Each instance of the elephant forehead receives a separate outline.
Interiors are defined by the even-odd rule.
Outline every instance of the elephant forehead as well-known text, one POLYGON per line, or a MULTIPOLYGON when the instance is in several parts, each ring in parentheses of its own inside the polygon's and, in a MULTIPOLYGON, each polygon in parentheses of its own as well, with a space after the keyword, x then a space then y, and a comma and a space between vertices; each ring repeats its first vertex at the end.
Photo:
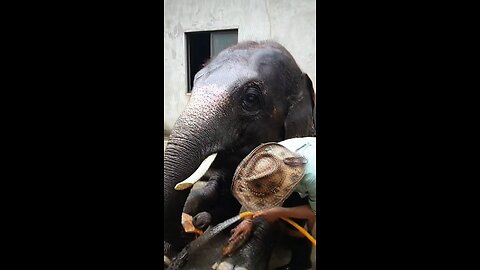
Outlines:
POLYGON ((274 73, 272 74, 279 73, 302 73, 292 58, 284 54, 277 51, 271 50, 260 51, 254 55, 253 60, 251 66, 255 67, 258 72, 262 74, 267 73, 267 74, 274 73))
POLYGON ((190 101, 191 103, 199 102, 203 103, 216 104, 228 101, 229 93, 226 91, 225 86, 213 83, 212 84, 196 86, 194 88, 192 91, 192 95, 190 101))
POLYGON ((213 68, 198 74, 197 79, 195 82, 195 86, 199 86, 203 87, 213 85, 217 85, 218 88, 223 88, 226 90, 230 89, 242 82, 254 79, 257 77, 257 73, 255 69, 248 65, 240 64, 230 63, 224 65, 213 68))
POLYGON ((206 87, 199 87, 195 89, 197 91, 192 91, 192 95, 189 102, 189 106, 188 106, 184 113, 185 117, 200 120, 205 120, 210 119, 212 115, 216 115, 217 117, 224 116, 228 115, 228 111, 231 106, 232 101, 231 96, 224 88, 214 84, 206 87))
POLYGON ((194 84, 200 86, 212 84, 220 85, 228 89, 232 89, 237 84, 241 84, 242 82, 254 80, 264 76, 274 75, 278 72, 285 72, 289 68, 296 67, 295 63, 290 56, 285 54, 281 50, 273 48, 255 48, 248 50, 231 51, 225 52, 220 56, 216 58, 210 63, 195 75, 194 84))

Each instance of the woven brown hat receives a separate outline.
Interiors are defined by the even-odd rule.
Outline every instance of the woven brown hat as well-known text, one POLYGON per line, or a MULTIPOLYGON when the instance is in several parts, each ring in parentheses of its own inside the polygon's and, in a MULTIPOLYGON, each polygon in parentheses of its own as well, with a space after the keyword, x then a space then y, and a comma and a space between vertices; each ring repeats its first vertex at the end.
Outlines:
POLYGON ((235 198, 249 211, 257 211, 281 205, 293 191, 295 187, 303 177, 307 160, 303 157, 289 150, 285 147, 277 143, 267 143, 259 146, 252 151, 238 166, 233 178, 232 187, 232 192, 235 198))

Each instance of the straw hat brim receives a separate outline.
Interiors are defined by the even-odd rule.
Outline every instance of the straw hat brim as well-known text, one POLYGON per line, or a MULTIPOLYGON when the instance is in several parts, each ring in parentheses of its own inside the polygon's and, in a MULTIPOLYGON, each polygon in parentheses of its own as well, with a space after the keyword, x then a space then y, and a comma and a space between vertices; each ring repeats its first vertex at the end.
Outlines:
POLYGON ((249 211, 257 211, 270 208, 281 205, 291 194, 304 175, 306 160, 300 155, 289 150, 285 147, 277 143, 267 143, 259 146, 252 151, 238 166, 233 178, 232 185, 232 195, 249 211), (292 162, 292 159, 304 160, 302 162, 292 162))

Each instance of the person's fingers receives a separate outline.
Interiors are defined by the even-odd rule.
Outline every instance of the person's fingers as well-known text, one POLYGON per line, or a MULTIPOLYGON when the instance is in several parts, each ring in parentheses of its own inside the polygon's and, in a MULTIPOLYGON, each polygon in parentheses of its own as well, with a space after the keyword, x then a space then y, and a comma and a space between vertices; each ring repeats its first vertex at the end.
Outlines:
POLYGON ((238 226, 236 227, 233 229, 232 229, 230 233, 231 233, 231 238, 230 236, 229 242, 232 238, 233 239, 238 235, 239 231, 240 230, 238 226))
POLYGON ((242 234, 243 230, 244 229, 239 228, 232 234, 231 238, 234 239, 238 237, 238 236, 242 234))
POLYGON ((229 242, 232 241, 233 241, 242 235, 242 232, 239 232, 235 234, 230 237, 229 242))
POLYGON ((232 234, 231 237, 234 238, 237 234, 238 236, 238 231, 240 230, 236 229, 235 229, 232 234))
POLYGON ((255 213, 254 212, 253 218, 261 217, 264 216, 264 211, 262 210, 263 211, 259 211, 255 213))

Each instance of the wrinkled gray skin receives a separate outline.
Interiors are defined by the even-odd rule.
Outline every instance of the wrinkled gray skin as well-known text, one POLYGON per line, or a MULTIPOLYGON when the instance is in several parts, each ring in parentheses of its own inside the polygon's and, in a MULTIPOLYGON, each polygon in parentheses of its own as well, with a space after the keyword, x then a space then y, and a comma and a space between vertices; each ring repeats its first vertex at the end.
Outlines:
POLYGON ((205 230, 210 225, 214 225, 219 223, 230 217, 229 215, 238 208, 238 204, 232 201, 230 187, 226 185, 227 181, 223 178, 216 174, 209 177, 209 180, 203 188, 192 190, 189 195, 185 204, 183 211, 193 217, 193 223, 197 229, 205 230), (230 202, 229 206, 225 206, 226 202, 230 202))
MULTIPOLYGON (((224 50, 201 70, 195 76, 191 99, 185 110, 175 124, 165 150, 164 164, 164 252, 170 257, 182 250, 185 245, 192 240, 191 236, 184 233, 181 224, 181 215, 190 190, 176 191, 174 186, 192 174, 206 157, 215 152, 218 154, 208 173, 212 180, 221 183, 220 194, 212 195, 208 192, 199 201, 222 202, 214 204, 218 210, 211 210, 213 223, 221 221, 238 214, 240 206, 231 194, 230 190, 232 177, 237 166, 248 153, 261 143, 280 141, 294 137, 315 136, 315 95, 311 81, 307 74, 303 73, 287 50, 276 42, 244 42, 224 50)), ((193 212, 206 211, 209 207, 199 207, 193 212)))
MULTIPOLYGON (((239 224, 240 220, 228 227, 220 233, 210 238, 207 232, 191 243, 179 253, 177 257, 167 269, 171 270, 176 269, 211 269, 212 265, 223 262, 229 264, 233 267, 242 267, 250 270, 263 269, 267 269, 270 256, 276 242, 278 236, 279 228, 278 224, 273 225, 263 220, 258 219, 253 221, 253 229, 252 234, 248 242, 243 245, 235 252, 233 256, 222 256, 222 250, 230 236, 230 230, 239 224), (257 251, 253 257, 252 250, 257 251)), ((222 226, 222 222, 219 226, 222 226)))

